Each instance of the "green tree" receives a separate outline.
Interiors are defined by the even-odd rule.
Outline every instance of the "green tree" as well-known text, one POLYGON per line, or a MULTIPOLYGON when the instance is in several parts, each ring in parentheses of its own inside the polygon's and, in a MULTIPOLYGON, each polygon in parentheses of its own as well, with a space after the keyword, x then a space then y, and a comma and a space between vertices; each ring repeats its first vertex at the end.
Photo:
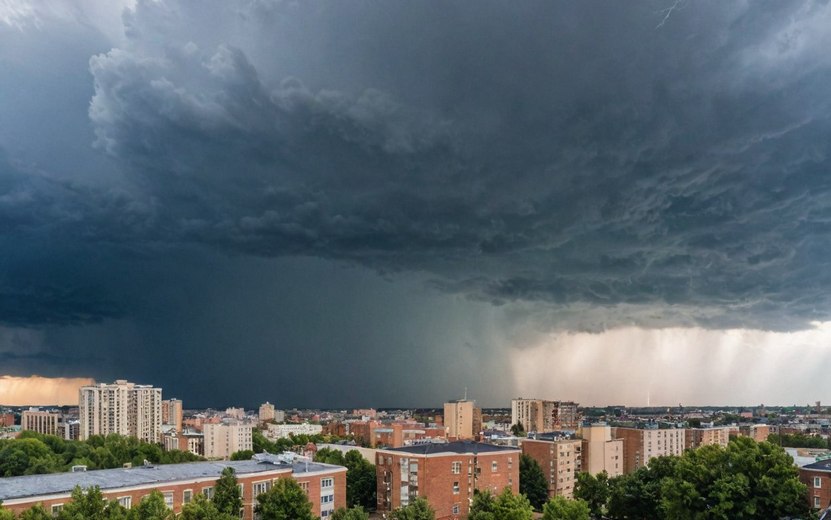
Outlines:
POLYGON ((519 437, 525 437, 526 433, 522 424, 523 423, 516 423, 511 426, 511 431, 514 436, 519 437))
POLYGON ((495 496, 488 491, 477 492, 474 496, 469 515, 469 520, 531 520, 533 517, 533 509, 527 498, 523 495, 514 495, 507 486, 499 495, 495 496))
POLYGON ((643 467, 630 474, 618 476, 609 480, 610 493, 607 512, 608 517, 615 520, 654 520, 664 518, 661 508, 661 488, 663 480, 673 475, 677 457, 662 456, 652 459, 647 467, 643 467))
POLYGON ((52 515, 46 511, 46 510, 40 503, 26 510, 21 513, 18 520, 52 520, 52 515))
POLYGON ((178 520, 234 520, 238 519, 238 515, 232 515, 222 512, 208 499, 200 493, 196 495, 192 501, 184 505, 178 520))
POLYGON ((543 512, 543 520, 590 520, 590 510, 588 505, 585 501, 578 499, 574 500, 570 500, 561 496, 556 496, 544 505, 543 512))
POLYGON ((130 511, 124 507, 119 504, 116 500, 111 500, 107 505, 102 518, 105 520, 130 520, 130 511))
POLYGON ((392 511, 389 516, 390 520, 435 520, 435 512, 424 497, 419 497, 412 501, 406 506, 400 507, 392 511))
POLYGON ((492 493, 488 490, 482 491, 476 490, 469 511, 468 520, 498 520, 495 515, 495 499, 492 493))
POLYGON ((361 506, 351 508, 338 508, 330 517, 331 520, 369 520, 369 515, 361 506))
POLYGON ((247 460, 251 460, 254 454, 254 450, 242 450, 235 452, 231 455, 230 460, 234 461, 247 460))
POLYGON ((356 450, 349 450, 344 457, 344 464, 347 468, 347 473, 346 494, 348 507, 354 507, 359 506, 363 508, 368 509, 375 507, 377 500, 377 489, 376 470, 375 466, 368 461, 356 450))
POLYGON ((260 520, 317 520, 312 513, 312 506, 305 492, 293 478, 280 479, 265 493, 260 494, 257 498, 257 503, 255 510, 260 520))
POLYGON ((64 506, 57 517, 60 520, 102 520, 105 516, 107 504, 98 486, 92 487, 85 491, 79 486, 75 486, 71 494, 72 500, 64 506))
POLYGON ((726 448, 710 445, 687 451, 678 459, 674 473, 662 482, 661 506, 667 518, 682 520, 715 519, 763 519, 800 517, 809 513, 806 486, 799 481, 799 475, 791 457, 779 447, 766 442, 758 443, 748 437, 740 437, 731 441, 726 448))
POLYGON ((520 455, 519 480, 519 491, 526 496, 535 510, 539 511, 548 499, 548 490, 546 477, 536 460, 525 454, 520 455))
POLYGON ((610 492, 608 474, 604 471, 595 476, 584 472, 578 473, 576 485, 574 492, 574 498, 584 500, 588 504, 591 514, 596 517, 600 517, 605 514, 610 492))
POLYGON ((0 520, 14 520, 15 516, 12 511, 9 510, 2 507, 2 500, 0 500, 0 520))
POLYGON ((137 507, 132 510, 130 514, 131 519, 140 520, 173 520, 175 517, 172 510, 165 505, 165 499, 161 492, 153 490, 150 494, 145 496, 140 502, 137 507))
POLYGON ((231 515, 237 515, 242 505, 242 500, 235 472, 232 467, 227 467, 222 470, 221 475, 216 484, 213 499, 213 503, 220 512, 231 515))

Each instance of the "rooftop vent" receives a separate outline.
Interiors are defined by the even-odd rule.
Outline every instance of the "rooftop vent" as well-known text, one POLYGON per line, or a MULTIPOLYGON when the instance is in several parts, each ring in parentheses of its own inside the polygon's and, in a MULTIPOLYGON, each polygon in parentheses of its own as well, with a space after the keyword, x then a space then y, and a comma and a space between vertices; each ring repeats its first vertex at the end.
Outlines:
POLYGON ((87 470, 87 466, 85 465, 75 465, 71 467, 71 472, 86 472, 87 470))

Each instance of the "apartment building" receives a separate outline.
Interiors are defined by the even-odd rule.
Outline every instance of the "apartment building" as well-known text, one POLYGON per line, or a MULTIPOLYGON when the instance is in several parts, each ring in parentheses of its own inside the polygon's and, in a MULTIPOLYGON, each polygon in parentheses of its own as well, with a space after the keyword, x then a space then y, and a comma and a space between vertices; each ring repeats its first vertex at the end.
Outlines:
POLYGON ((690 428, 685 430, 685 445, 686 449, 694 449, 706 445, 716 445, 726 447, 729 441, 729 435, 730 429, 727 427, 714 427, 712 428, 690 428))
POLYGON ((553 401, 538 399, 530 399, 518 398, 512 400, 512 424, 521 424, 526 432, 538 432, 542 433, 566 430, 576 430, 580 423, 578 408, 578 403, 567 401, 553 401))
POLYGON ((254 508, 257 496, 266 491, 280 478, 294 478, 306 492, 311 503, 314 515, 325 518, 338 508, 346 506, 346 468, 334 465, 286 459, 279 456, 258 455, 258 460, 222 462, 201 462, 153 466, 13 477, 0 479, 0 499, 4 507, 18 514, 38 503, 55 516, 71 498, 72 489, 77 485, 83 489, 99 486, 106 501, 115 500, 127 508, 135 506, 152 491, 162 492, 169 507, 178 514, 183 506, 199 494, 211 497, 223 469, 230 466, 234 469, 242 492, 243 506, 239 513, 242 520, 254 520, 254 508))
POLYGON ((437 520, 445 520, 466 518, 475 490, 488 490, 497 494, 507 487, 515 493, 519 492, 519 449, 466 441, 457 441, 444 444, 428 444, 390 449, 384 449, 376 451, 377 509, 382 514, 409 504, 410 500, 420 497, 425 498, 435 510, 437 520))
POLYGON ((623 439, 623 449, 624 461, 623 470, 626 474, 634 472, 639 468, 648 465, 649 461, 653 458, 665 455, 681 455, 685 448, 685 429, 633 428, 616 427, 612 429, 612 437, 623 439))
POLYGON ((162 424, 173 426, 177 432, 181 432, 183 428, 183 405, 181 400, 175 398, 168 400, 162 400, 162 424))
POLYGON ((743 424, 738 426, 738 435, 752 438, 753 439, 758 442, 762 442, 766 441, 771 432, 770 430, 770 426, 766 424, 743 424))
POLYGON ((274 405, 268 402, 264 402, 259 408, 258 413, 258 422, 262 423, 275 420, 276 413, 274 405))
POLYGON ((322 425, 316 424, 303 423, 301 424, 268 424, 264 434, 269 439, 287 438, 291 435, 298 435, 302 434, 309 435, 314 435, 321 434, 323 430, 322 425))
POLYGON ((57 435, 61 415, 58 413, 43 411, 36 407, 32 407, 27 410, 22 412, 21 417, 21 429, 33 431, 47 435, 57 435))
POLYGON ((597 423, 583 426, 580 431, 582 439, 582 448, 581 452, 582 458, 581 471, 596 475, 604 471, 611 477, 622 475, 624 464, 624 453, 623 440, 612 438, 612 428, 604 423, 597 423))
POLYGON ((482 429, 481 410, 476 406, 474 401, 465 399, 461 399, 444 403, 444 417, 443 422, 445 429, 447 438, 455 440, 471 440, 477 438, 482 429))
POLYGON ((808 500, 811 508, 822 510, 831 507, 831 460, 823 460, 799 468, 799 475, 800 481, 808 487, 808 500))
POLYGON ((253 449, 253 427, 248 424, 244 424, 236 422, 227 422, 229 423, 209 424, 203 425, 203 444, 204 456, 209 459, 228 459, 235 452, 253 449))
POLYGON ((147 442, 159 442, 162 422, 162 389, 147 385, 140 385, 123 380, 118 380, 111 384, 104 383, 80 387, 79 393, 79 409, 80 427, 79 436, 83 441, 93 435, 107 435, 113 433, 135 437, 147 442))
POLYGON ((164 434, 162 443, 165 451, 177 450, 189 452, 199 456, 205 456, 204 445, 204 433, 188 430, 180 432, 174 430, 164 434))
POLYGON ((569 440, 551 441, 526 439, 521 444, 522 453, 529 456, 539 464, 547 479, 549 499, 555 496, 562 496, 566 498, 572 498, 576 481, 576 475, 580 468, 581 464, 582 440, 569 440))

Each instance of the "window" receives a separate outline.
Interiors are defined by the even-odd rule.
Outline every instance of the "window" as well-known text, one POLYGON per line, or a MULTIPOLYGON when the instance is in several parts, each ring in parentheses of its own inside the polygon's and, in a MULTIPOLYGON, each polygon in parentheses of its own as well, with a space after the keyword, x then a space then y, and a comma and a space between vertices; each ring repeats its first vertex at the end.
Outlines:
POLYGON ((454 494, 458 494, 460 491, 459 483, 460 482, 457 481, 453 482, 453 492, 454 494))
POLYGON ((498 468, 498 463, 495 461, 493 461, 492 464, 492 472, 496 472, 498 468))
POLYGON ((813 479, 813 487, 816 488, 821 488, 821 477, 817 476, 816 475, 813 479))
POLYGON ((303 481, 305 482, 299 482, 299 486, 306 492, 307 495, 309 492, 309 482, 307 481, 303 481))
POLYGON ((452 507, 452 514, 454 515, 458 515, 460 512, 460 505, 458 504, 454 504, 452 507))
POLYGON ((244 496, 244 488, 243 484, 238 484, 239 494, 242 499, 244 496))
POLYGON ((821 507, 820 497, 818 496, 814 496, 814 502, 813 507, 818 509, 819 508, 821 507))
POLYGON ((262 482, 257 482, 253 484, 252 488, 253 492, 253 496, 256 497, 262 494, 267 492, 270 488, 271 481, 264 481, 262 482))
POLYGON ((202 493, 205 498, 209 499, 209 500, 213 498, 214 494, 214 487, 206 487, 202 489, 202 493))
POLYGON ((321 498, 321 504, 329 504, 334 502, 334 494, 330 494, 328 495, 322 495, 321 498))
POLYGON ((183 491, 183 504, 186 504, 191 502, 193 493, 192 494, 192 490, 188 489, 183 491))
POLYGON ((333 478, 324 478, 322 479, 321 480, 321 488, 330 488, 334 486, 333 482, 333 478))
POLYGON ((118 504, 127 509, 131 509, 132 497, 130 496, 123 496, 117 498, 118 504))
POLYGON ((453 462, 452 463, 452 473, 455 474, 460 474, 461 472, 461 462, 457 461, 453 462))
POLYGON ((173 508, 173 493, 172 491, 168 491, 163 493, 165 504, 168 508, 173 508))
POLYGON ((59 514, 63 507, 63 504, 54 504, 56 505, 52 505, 51 510, 52 516, 55 517, 59 514))

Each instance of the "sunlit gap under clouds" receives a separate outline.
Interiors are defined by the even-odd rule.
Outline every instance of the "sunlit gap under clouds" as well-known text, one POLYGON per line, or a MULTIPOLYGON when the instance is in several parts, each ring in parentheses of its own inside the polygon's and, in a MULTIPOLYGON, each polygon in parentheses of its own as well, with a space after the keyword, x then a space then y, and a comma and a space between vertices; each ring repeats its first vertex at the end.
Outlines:
POLYGON ((78 389, 83 385, 94 384, 94 380, 90 378, 53 378, 37 376, 22 377, 5 375, 0 377, 0 405, 17 406, 31 405, 35 406, 44 405, 78 405, 78 389))
POLYGON ((774 332, 742 329, 712 330, 692 328, 643 329, 634 327, 620 328, 598 333, 553 333, 542 336, 531 344, 514 347, 509 357, 518 396, 576 400, 585 405, 623 404, 628 406, 661 405, 751 405, 755 404, 788 405, 831 399, 826 369, 831 361, 831 322, 815 322, 812 329, 790 332, 774 332))

